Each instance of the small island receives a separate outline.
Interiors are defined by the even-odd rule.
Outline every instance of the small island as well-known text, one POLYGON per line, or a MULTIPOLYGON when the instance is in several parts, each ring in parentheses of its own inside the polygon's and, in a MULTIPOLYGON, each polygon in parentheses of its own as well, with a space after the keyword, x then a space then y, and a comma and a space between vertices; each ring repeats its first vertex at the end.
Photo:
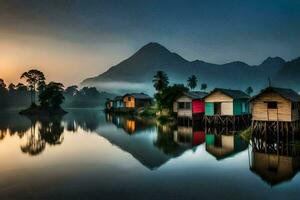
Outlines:
POLYGON ((65 99, 63 93, 64 89, 62 88, 64 87, 62 83, 52 82, 46 84, 46 80, 43 72, 34 69, 22 74, 21 79, 26 79, 27 84, 31 94, 31 103, 30 107, 20 111, 19 113, 22 115, 31 116, 36 116, 47 117, 55 115, 65 115, 67 112, 61 108, 61 104, 63 103, 65 99), (39 104, 36 104, 36 94, 38 94, 38 98, 39 104))

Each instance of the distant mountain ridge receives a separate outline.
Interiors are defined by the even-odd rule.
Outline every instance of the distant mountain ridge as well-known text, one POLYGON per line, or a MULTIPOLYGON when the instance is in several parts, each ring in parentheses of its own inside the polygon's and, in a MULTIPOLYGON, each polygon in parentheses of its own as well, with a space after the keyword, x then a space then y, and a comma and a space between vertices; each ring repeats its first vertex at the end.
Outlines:
MULTIPOLYGON (((152 88, 152 79, 157 70, 164 70, 168 75, 171 83, 183 83, 185 84, 188 77, 194 74, 198 77, 199 81, 198 86, 202 83, 208 83, 209 88, 218 87, 233 88, 245 90, 248 85, 258 89, 267 86, 269 76, 278 85, 282 84, 278 78, 280 71, 283 70, 287 73, 284 69, 289 67, 284 65, 289 64, 285 60, 279 57, 269 57, 259 65, 251 66, 241 61, 237 61, 220 65, 206 62, 199 60, 189 61, 177 54, 170 51, 165 47, 157 43, 151 42, 140 49, 134 54, 120 63, 110 68, 105 72, 96 77, 86 79, 81 83, 84 85, 100 87, 109 82, 120 83, 143 83, 147 87, 152 88)), ((300 66, 296 64, 299 67, 295 71, 299 71, 300 66)), ((118 88, 122 87, 122 84, 119 84, 118 88)), ((127 86, 124 86, 125 91, 127 86)))

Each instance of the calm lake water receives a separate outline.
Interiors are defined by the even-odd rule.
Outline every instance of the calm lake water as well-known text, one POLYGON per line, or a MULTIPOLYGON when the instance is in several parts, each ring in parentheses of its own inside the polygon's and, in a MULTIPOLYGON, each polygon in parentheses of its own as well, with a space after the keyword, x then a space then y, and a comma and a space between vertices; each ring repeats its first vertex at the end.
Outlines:
POLYGON ((264 138, 257 138, 248 144, 237 135, 230 134, 225 130, 221 133, 215 134, 220 130, 200 130, 202 128, 158 126, 156 120, 105 115, 101 110, 69 110, 68 114, 61 118, 47 119, 29 119, 19 115, 15 112, 1 112, 0 117, 0 199, 158 199, 300 199, 300 177, 298 172, 300 161, 300 151, 297 145, 286 143, 275 144, 271 141, 265 142, 264 138))

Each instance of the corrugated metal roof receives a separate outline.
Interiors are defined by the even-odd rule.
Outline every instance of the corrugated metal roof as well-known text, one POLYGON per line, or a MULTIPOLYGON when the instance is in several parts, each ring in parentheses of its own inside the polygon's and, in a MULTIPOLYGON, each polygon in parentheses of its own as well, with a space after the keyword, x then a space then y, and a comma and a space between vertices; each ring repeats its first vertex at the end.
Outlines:
MULTIPOLYGON (((234 99, 248 99, 251 97, 249 96, 244 92, 240 90, 225 89, 221 88, 215 88, 210 94, 214 93, 215 92, 219 91, 225 94, 234 99)), ((207 96, 209 96, 208 94, 207 96)))
POLYGON ((292 89, 282 88, 272 87, 268 87, 263 90, 257 95, 252 98, 251 97, 251 102, 252 101, 262 94, 266 92, 273 92, 277 93, 284 98, 293 102, 300 102, 300 95, 293 90, 292 89))
POLYGON ((208 93, 199 91, 189 91, 191 92, 186 92, 183 94, 193 99, 203 99, 206 95, 207 97, 208 93))

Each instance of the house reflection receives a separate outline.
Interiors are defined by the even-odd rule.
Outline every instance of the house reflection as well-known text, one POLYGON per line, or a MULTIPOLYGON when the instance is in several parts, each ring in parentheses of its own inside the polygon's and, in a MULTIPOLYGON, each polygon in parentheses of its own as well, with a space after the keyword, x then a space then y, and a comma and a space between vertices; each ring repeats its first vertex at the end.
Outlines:
POLYGON ((217 130, 219 129, 209 129, 211 130, 207 130, 205 138, 206 146, 206 151, 210 154, 214 156, 217 160, 220 160, 225 159, 245 150, 248 146, 247 142, 241 139, 239 135, 237 135, 235 131, 231 131, 229 132, 228 133, 226 129, 217 130))
POLYGON ((259 176, 267 183, 272 186, 279 184, 286 181, 290 181, 296 174, 300 168, 300 150, 299 141, 291 140, 293 141, 283 140, 284 139, 279 140, 275 137, 265 136, 253 136, 251 141, 252 143, 252 149, 250 157, 250 170, 259 176))
POLYGON ((112 144, 117 146, 124 151, 129 153, 144 166, 151 170, 157 169, 169 161, 170 159, 175 158, 181 155, 190 148, 182 146, 175 142, 174 137, 174 127, 169 125, 159 125, 154 118, 143 118, 121 115, 106 115, 105 120, 119 129, 104 128, 98 132, 101 136, 107 139, 112 144))
POLYGON ((184 146, 192 148, 193 147, 203 144, 205 141, 205 131, 200 128, 202 127, 198 126, 187 126, 179 125, 181 126, 177 126, 177 128, 174 132, 174 141, 181 146, 184 146))
POLYGON ((110 123, 113 123, 116 127, 121 128, 128 134, 130 135, 142 132, 155 124, 155 119, 153 118, 144 118, 128 115, 119 115, 108 113, 106 113, 106 121, 110 123))

